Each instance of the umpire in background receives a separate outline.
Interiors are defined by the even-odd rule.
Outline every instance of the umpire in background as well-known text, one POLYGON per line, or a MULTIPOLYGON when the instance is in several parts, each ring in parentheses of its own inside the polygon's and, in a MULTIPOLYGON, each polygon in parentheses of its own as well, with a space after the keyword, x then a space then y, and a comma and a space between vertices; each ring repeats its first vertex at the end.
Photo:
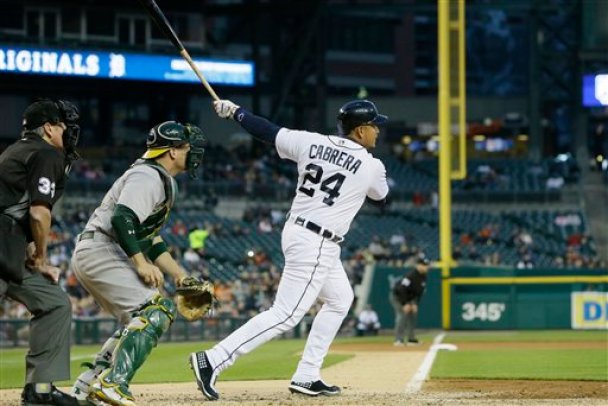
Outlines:
POLYGON ((75 148, 78 141, 80 129, 78 125, 79 110, 69 101, 44 99, 33 103, 24 112, 22 137, 0 154, 0 297, 7 296, 25 305, 33 316, 30 322, 29 351, 26 357, 26 382, 21 396, 23 405, 78 405, 77 401, 72 397, 58 390, 51 382, 70 379, 70 352, 71 306, 67 295, 58 285, 59 269, 48 264, 47 257, 48 236, 51 226, 51 209, 63 193, 66 176, 73 160, 78 158, 75 148))
POLYGON ((430 262, 424 255, 417 258, 415 268, 406 273, 393 287, 391 294, 391 299, 395 312, 395 346, 404 345, 404 339, 406 329, 407 331, 407 341, 408 345, 416 345, 420 342, 416 337, 414 331, 417 323, 418 313, 418 304, 425 290, 427 273, 430 267, 430 262))

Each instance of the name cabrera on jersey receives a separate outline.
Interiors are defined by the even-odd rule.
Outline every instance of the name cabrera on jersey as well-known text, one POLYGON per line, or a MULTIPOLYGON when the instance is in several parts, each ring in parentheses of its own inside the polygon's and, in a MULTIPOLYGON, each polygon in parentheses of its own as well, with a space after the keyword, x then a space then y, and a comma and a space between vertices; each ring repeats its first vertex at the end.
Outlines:
POLYGON ((330 136, 304 131, 299 131, 282 128, 277 135, 275 143, 279 156, 284 159, 289 159, 297 163, 299 176, 296 194, 291 207, 291 215, 300 216, 340 235, 346 234, 355 216, 365 201, 366 196, 374 200, 380 200, 386 197, 389 189, 386 178, 386 170, 383 163, 360 145, 349 139, 337 136, 330 136))
POLYGON ((122 175, 112 186, 105 196, 101 204, 94 212, 89 220, 85 229, 90 230, 101 230, 107 234, 115 236, 112 229, 111 220, 116 205, 120 204, 129 207, 137 216, 140 223, 139 233, 135 236, 138 240, 149 238, 158 232, 167 221, 177 190, 177 186, 174 179, 160 167, 142 163, 136 164, 122 175), (171 189, 168 197, 166 190, 167 186, 171 189))

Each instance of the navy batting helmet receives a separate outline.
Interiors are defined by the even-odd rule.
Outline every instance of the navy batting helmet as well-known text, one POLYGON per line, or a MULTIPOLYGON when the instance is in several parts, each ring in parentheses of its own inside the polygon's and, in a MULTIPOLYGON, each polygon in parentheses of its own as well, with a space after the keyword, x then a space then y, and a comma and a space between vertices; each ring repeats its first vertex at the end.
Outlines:
POLYGON ((337 118, 338 135, 347 135, 354 129, 359 126, 367 124, 381 125, 388 121, 388 117, 384 115, 379 114, 377 109, 374 103, 368 100, 355 100, 344 104, 340 109, 337 118))

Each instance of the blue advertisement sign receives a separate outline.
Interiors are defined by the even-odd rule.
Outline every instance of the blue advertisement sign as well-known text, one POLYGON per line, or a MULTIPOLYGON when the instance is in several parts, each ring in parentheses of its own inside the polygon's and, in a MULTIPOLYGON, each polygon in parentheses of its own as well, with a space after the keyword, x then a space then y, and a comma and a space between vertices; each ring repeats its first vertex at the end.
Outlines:
MULTIPOLYGON (((199 83, 198 79, 186 61, 179 56, 122 52, 91 51, 87 50, 78 51, 47 48, 37 48, 0 45, 0 74, 4 72, 20 74, 51 75, 85 77, 118 80, 134 80, 191 83, 199 83)), ((250 87, 254 85, 254 66, 253 62, 193 58, 196 65, 210 84, 250 87)))
POLYGON ((608 106, 608 74, 599 74, 595 75, 583 75, 583 92, 582 96, 583 106, 591 107, 608 106))

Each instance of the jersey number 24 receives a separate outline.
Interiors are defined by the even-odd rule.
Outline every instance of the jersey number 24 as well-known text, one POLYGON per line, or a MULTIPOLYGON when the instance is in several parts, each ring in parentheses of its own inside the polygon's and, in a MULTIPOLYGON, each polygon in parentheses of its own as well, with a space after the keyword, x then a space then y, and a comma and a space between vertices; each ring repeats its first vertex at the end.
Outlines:
POLYGON ((320 184, 319 189, 328 195, 322 200, 326 205, 331 206, 333 205, 336 198, 340 196, 339 191, 346 177, 342 173, 337 173, 324 179, 323 179, 323 169, 321 166, 311 163, 309 163, 305 168, 307 171, 303 179, 302 185, 298 189, 298 190, 311 197, 315 194, 316 190, 315 186, 320 184), (307 182, 311 184, 310 188, 306 186, 307 182))

